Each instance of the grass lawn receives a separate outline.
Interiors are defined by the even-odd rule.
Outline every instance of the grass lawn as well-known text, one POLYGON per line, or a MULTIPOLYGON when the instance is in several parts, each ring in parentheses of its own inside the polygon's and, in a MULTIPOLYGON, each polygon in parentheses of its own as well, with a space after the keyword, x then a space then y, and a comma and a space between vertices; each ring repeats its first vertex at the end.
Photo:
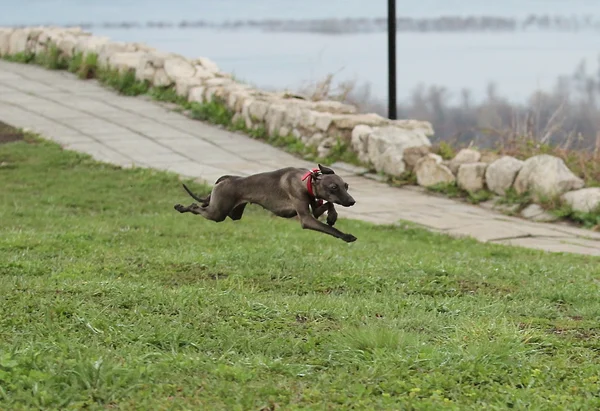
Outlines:
MULTIPOLYGON (((339 228, 358 237, 351 245, 322 234, 301 230, 298 221, 275 218, 257 207, 249 207, 242 221, 217 223, 174 211, 173 204, 190 202, 175 175, 139 169, 122 170, 42 141, 0 143, 0 409, 100 409, 187 410, 358 409, 598 409, 600 405, 600 259, 576 255, 558 255, 454 239, 411 228, 402 229, 345 220, 338 221, 339 228)), ((192 184, 200 193, 208 189, 192 184)))

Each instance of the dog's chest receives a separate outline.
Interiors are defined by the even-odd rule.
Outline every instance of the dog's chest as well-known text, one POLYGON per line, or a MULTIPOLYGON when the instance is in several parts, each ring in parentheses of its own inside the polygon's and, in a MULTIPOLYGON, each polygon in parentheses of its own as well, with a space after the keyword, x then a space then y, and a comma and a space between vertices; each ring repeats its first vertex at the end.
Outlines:
POLYGON ((277 216, 285 218, 291 218, 296 216, 297 212, 295 208, 291 207, 289 201, 272 199, 261 199, 263 200, 257 203, 277 216))

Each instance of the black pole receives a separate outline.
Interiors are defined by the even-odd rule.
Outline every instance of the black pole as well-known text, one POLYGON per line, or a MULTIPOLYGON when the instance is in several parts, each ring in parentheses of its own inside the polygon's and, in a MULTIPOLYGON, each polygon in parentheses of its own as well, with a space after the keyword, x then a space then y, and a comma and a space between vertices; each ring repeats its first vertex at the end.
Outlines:
POLYGON ((396 0, 388 0, 388 115, 389 119, 397 119, 396 86, 396 0))

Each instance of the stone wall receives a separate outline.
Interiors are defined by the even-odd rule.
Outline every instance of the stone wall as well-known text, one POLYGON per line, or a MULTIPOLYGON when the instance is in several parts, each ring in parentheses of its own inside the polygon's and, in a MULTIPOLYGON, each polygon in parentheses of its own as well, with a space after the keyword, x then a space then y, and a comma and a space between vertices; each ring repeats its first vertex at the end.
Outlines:
POLYGON ((389 120, 376 114, 357 113, 356 107, 335 101, 309 101, 291 93, 263 91, 237 81, 229 74, 221 72, 216 64, 207 58, 187 59, 180 55, 157 50, 144 44, 115 42, 105 37, 94 36, 77 28, 38 27, 40 28, 0 29, 0 54, 37 53, 47 51, 52 43, 68 58, 79 52, 84 54, 97 53, 99 66, 126 71, 134 71, 137 79, 158 87, 175 87, 177 94, 191 102, 206 103, 216 96, 235 113, 234 120, 243 119, 247 128, 264 127, 270 135, 294 136, 306 144, 318 147, 323 153, 339 139, 350 145, 353 132, 358 127, 372 127, 372 135, 363 136, 365 143, 363 157, 372 159, 378 171, 402 171, 402 150, 409 146, 430 145, 428 137, 434 133, 429 122, 410 120, 389 120), (398 162, 392 167, 391 162, 398 162))
POLYGON ((157 50, 144 44, 115 42, 105 37, 94 36, 78 28, 36 27, 34 28, 0 29, 0 56, 12 56, 22 54, 37 55, 48 52, 52 45, 68 60, 78 53, 85 55, 96 54, 98 66, 124 72, 129 71, 135 74, 136 79, 157 87, 173 87, 177 94, 191 102, 208 103, 216 97, 234 113, 234 121, 243 121, 248 129, 263 127, 269 135, 293 136, 308 145, 315 146, 322 155, 339 140, 347 144, 357 155, 360 161, 379 172, 392 176, 399 176, 408 171, 414 173, 418 184, 427 187, 443 183, 456 184, 465 191, 472 192, 487 189, 501 196, 512 188, 518 193, 530 192, 540 196, 560 196, 576 210, 587 212, 597 209, 600 204, 600 188, 583 189, 584 183, 570 171, 561 159, 547 155, 535 156, 523 162, 512 157, 484 158, 475 150, 463 150, 452 160, 443 162, 441 157, 429 152, 431 145, 428 137, 434 135, 431 123, 414 120, 390 120, 373 113, 358 113, 356 107, 335 101, 310 101, 291 93, 263 91, 237 81, 229 74, 221 72, 216 64, 207 58, 188 59, 180 55, 157 50))
MULTIPOLYGON (((463 190, 472 193, 485 189, 500 197, 505 196, 510 189, 518 195, 529 194, 535 202, 551 200, 558 198, 577 212, 587 213, 600 211, 600 188, 596 187, 584 188, 584 181, 573 173, 561 158, 545 154, 533 156, 523 161, 510 156, 500 156, 487 153, 483 154, 474 149, 464 149, 459 151, 453 159, 445 161, 437 154, 430 153, 422 154, 416 162, 413 170, 419 185, 429 187, 441 184, 455 184, 463 190)), ((539 206, 533 205, 522 211, 522 216, 535 220, 552 220, 557 218, 546 213, 539 206)), ((415 149, 408 149, 406 155, 415 149)))

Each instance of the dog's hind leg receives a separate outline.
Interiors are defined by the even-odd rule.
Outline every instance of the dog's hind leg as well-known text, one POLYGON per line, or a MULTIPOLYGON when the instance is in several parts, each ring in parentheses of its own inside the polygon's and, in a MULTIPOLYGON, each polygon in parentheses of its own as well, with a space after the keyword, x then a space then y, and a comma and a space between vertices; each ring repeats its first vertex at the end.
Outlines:
POLYGON ((229 214, 229 216, 232 220, 236 221, 241 219, 245 209, 247 203, 242 203, 233 208, 229 214))
MULTIPOLYGON (((175 209, 181 213, 190 212, 197 215, 200 215, 209 220, 217 222, 220 222, 225 220, 239 204, 239 200, 235 199, 235 188, 231 186, 227 180, 226 180, 214 186, 211 196, 211 200, 209 204, 205 206, 200 206, 196 204, 191 204, 190 206, 186 207, 180 204, 175 205, 175 209)), ((241 218, 241 213, 239 210, 235 216, 241 218)))
POLYGON ((202 207, 198 206, 198 205, 199 204, 193 203, 191 205, 186 207, 181 204, 175 204, 174 209, 181 213, 187 213, 189 212, 195 214, 199 214, 201 213, 197 210, 202 207))
POLYGON ((185 206, 178 204, 174 206, 175 210, 181 213, 186 213, 188 212, 196 215, 200 215, 209 220, 217 222, 221 222, 224 221, 230 212, 230 210, 226 209, 225 210, 214 207, 208 206, 200 206, 194 203, 189 206, 185 206))

